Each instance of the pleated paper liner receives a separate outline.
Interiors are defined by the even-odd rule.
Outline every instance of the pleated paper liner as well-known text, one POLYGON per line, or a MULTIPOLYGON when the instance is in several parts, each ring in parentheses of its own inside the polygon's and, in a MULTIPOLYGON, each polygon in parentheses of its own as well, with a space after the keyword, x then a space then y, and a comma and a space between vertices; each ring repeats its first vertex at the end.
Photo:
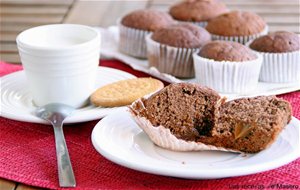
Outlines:
POLYGON ((263 62, 260 74, 259 80, 265 82, 287 83, 290 82, 300 81, 300 51, 294 51, 296 52, 282 53, 260 53, 263 57, 263 62))
POLYGON ((262 63, 262 56, 257 53, 257 59, 249 61, 240 62, 220 61, 215 61, 211 59, 204 58, 200 56, 195 52, 193 56, 194 60, 194 65, 196 76, 196 82, 202 85, 210 87, 219 92, 226 93, 245 93, 251 91, 257 87, 259 75, 262 63))
POLYGON ((158 43, 151 39, 152 34, 150 34, 146 36, 149 66, 152 67, 156 67, 161 73, 165 73, 181 78, 193 78, 195 74, 194 69, 193 63, 192 54, 198 50, 199 49, 193 48, 181 48, 173 47, 166 45, 158 43))
MULTIPOLYGON (((254 51, 258 54, 262 55, 263 59, 262 67, 260 72, 259 81, 265 82, 282 83, 286 83, 299 81, 300 83, 300 50, 295 51, 291 52, 282 53, 278 53, 260 52, 253 50, 254 51)), ((246 44, 250 49, 250 45, 253 41, 253 39, 246 44)))
POLYGON ((119 24, 120 39, 119 44, 119 50, 124 53, 134 57, 139 58, 146 59, 147 57, 146 41, 145 40, 146 35, 150 34, 150 32, 148 31, 136 29, 128 27, 125 26, 120 23, 119 24))

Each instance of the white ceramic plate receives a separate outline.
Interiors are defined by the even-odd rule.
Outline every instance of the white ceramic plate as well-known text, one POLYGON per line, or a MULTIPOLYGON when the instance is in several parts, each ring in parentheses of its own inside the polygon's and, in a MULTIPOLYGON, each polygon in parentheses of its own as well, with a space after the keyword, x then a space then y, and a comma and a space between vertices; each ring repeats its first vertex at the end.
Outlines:
MULTIPOLYGON (((96 28, 101 32, 102 40, 101 55, 105 57, 112 57, 121 61, 131 66, 133 69, 141 71, 163 80, 171 83, 186 82, 195 82, 195 79, 183 79, 181 80, 169 74, 161 73, 155 68, 148 68, 148 61, 146 60, 139 59, 129 56, 118 51, 118 40, 119 32, 117 26, 112 26, 106 29, 102 28, 96 28)), ((264 95, 275 95, 282 94, 295 91, 300 90, 300 81, 293 83, 271 83, 259 82, 257 88, 250 92, 243 94, 220 94, 225 96, 229 99, 233 99, 237 98, 264 95)))
MULTIPOLYGON (((33 115, 33 113, 36 108, 32 101, 32 96, 29 91, 24 71, 20 71, 5 76, 1 78, 1 116, 7 118, 15 120, 36 123, 47 123, 47 122, 33 115)), ((96 107, 91 105, 76 110, 73 115, 72 115, 65 120, 65 123, 75 123, 89 121, 101 118, 114 111, 121 109, 125 109, 125 107, 107 108, 96 107)), ((104 85, 121 80, 135 78, 135 76, 125 72, 118 70, 105 67, 99 67, 97 75, 96 83, 96 87, 98 88, 104 85)))
POLYGON ((124 110, 109 115, 100 121, 95 127, 92 133, 92 142, 97 151, 109 160, 126 167, 136 170, 154 174, 176 177, 194 179, 208 179, 230 177, 252 174, 276 168, 286 164, 294 160, 300 156, 299 137, 299 132, 300 122, 295 117, 292 120, 273 145, 267 149, 256 154, 242 154, 217 151, 185 152, 180 152, 170 151, 159 147, 153 144, 147 136, 137 125, 131 118, 128 112, 124 110))

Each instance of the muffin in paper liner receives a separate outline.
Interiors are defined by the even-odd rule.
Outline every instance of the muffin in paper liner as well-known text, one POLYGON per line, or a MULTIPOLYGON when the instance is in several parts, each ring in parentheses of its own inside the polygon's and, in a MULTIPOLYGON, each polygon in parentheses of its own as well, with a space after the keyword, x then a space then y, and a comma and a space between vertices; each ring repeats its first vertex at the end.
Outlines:
POLYGON ((253 60, 240 62, 222 61, 216 61, 199 56, 196 52, 193 55, 195 72, 196 76, 196 82, 202 85, 210 87, 219 92, 226 93, 245 93, 255 89, 257 85, 260 71, 262 63, 262 55, 256 54, 258 59, 253 60))
POLYGON ((124 53, 137 58, 146 59, 147 57, 147 52, 145 39, 146 35, 150 34, 151 32, 149 31, 136 29, 124 26, 119 21, 119 30, 120 34, 119 43, 119 51, 123 52, 124 53))
POLYGON ((163 126, 153 126, 150 121, 146 118, 138 115, 139 110, 137 110, 134 108, 137 104, 144 109, 144 107, 143 103, 140 98, 139 100, 135 101, 129 108, 129 113, 130 111, 132 117, 134 120, 142 130, 146 133, 153 143, 160 147, 175 151, 191 151, 210 150, 214 150, 232 152, 241 153, 238 151, 221 147, 217 147, 212 145, 208 145, 200 142, 188 141, 184 141, 186 140, 179 139, 171 133, 171 131, 163 126))
POLYGON ((166 45, 156 42, 155 41, 151 39, 152 34, 150 34, 146 36, 147 48, 147 52, 148 56, 149 66, 157 68, 160 72, 165 73, 181 78, 191 78, 195 76, 193 61, 192 57, 193 53, 197 51, 199 49, 197 48, 179 48, 166 45))
MULTIPOLYGON (((282 83, 293 82, 300 82, 300 50, 289 52, 280 53, 260 52, 258 51, 251 49, 258 54, 262 55, 263 59, 259 79, 259 81, 266 82, 282 83)), ((254 40, 252 40, 245 45, 248 46, 251 50, 250 45, 253 41, 254 40)))
POLYGON ((268 32, 268 26, 266 26, 263 31, 257 34, 250 35, 246 36, 223 36, 210 33, 212 38, 212 40, 219 40, 230 41, 237 42, 242 44, 246 44, 246 43, 259 37, 267 34, 268 32))

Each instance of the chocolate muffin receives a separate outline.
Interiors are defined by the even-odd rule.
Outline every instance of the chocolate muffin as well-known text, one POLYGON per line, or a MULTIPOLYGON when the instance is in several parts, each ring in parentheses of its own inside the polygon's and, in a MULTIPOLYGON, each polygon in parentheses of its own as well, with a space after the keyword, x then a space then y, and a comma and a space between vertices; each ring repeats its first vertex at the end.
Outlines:
POLYGON ((200 150, 219 150, 236 151, 252 153, 258 152, 266 148, 275 141, 282 129, 288 124, 291 119, 291 107, 289 103, 274 96, 265 96, 250 98, 244 98, 227 102, 225 103, 216 92, 208 88, 188 83, 178 83, 167 86, 162 90, 151 96, 140 100, 131 105, 130 112, 137 123, 148 135, 154 143, 165 148, 179 151, 200 150))
POLYGON ((143 99, 138 103, 133 105, 131 108, 132 112, 140 117, 147 118, 153 126, 157 126, 161 125, 170 130, 173 135, 180 139, 188 141, 196 141, 201 135, 211 135, 211 131, 216 121, 216 113, 218 105, 221 100, 221 98, 218 93, 209 88, 189 83, 177 83, 175 84, 171 84, 147 99, 143 99))
POLYGON ((216 61, 227 61, 240 62, 252 60, 256 59, 257 57, 253 51, 252 51, 247 47, 239 43, 235 42, 218 41, 214 41, 207 44, 202 48, 198 54, 200 56, 208 59, 212 59, 216 61))
POLYGON ((261 17, 254 13, 249 12, 235 11, 231 11, 231 12, 223 14, 209 21, 206 27, 207 31, 212 34, 213 40, 219 40, 234 41, 245 44, 249 41, 267 33, 267 26, 265 22, 261 17))
POLYGON ((264 36, 262 36, 256 39, 250 44, 250 48, 254 50, 259 52, 280 53, 291 52, 296 51, 300 49, 300 37, 296 34, 291 32, 283 31, 277 31, 279 32, 274 32, 264 36))
POLYGON ((170 25, 170 26, 159 29, 153 33, 152 38, 153 40, 162 44, 163 44, 175 47, 192 48, 198 48, 202 46, 208 42, 211 41, 211 37, 209 33, 203 28, 198 27, 194 25, 186 23, 179 23, 181 24, 170 25))
POLYGON ((243 152, 254 153, 261 151, 271 145, 277 138, 279 134, 291 120, 291 107, 288 102, 273 96, 261 96, 259 97, 239 99, 227 102, 219 108, 219 115, 210 137, 200 137, 199 141, 206 144, 211 144, 218 147, 223 147, 236 150, 239 150, 243 152))
POLYGON ((154 10, 136 10, 124 16, 121 20, 119 24, 120 35, 119 48, 120 51, 131 56, 144 59, 147 58, 147 54, 145 38, 147 34, 156 30, 162 27, 165 27, 175 22, 170 15, 166 13, 160 11, 154 10))
POLYGON ((157 68, 160 72, 170 74, 177 77, 184 78, 190 78, 194 77, 194 68, 193 63, 192 54, 205 44, 211 39, 210 34, 204 29, 189 23, 179 23, 181 24, 170 25, 166 27, 156 30, 152 35, 147 36, 146 40, 147 44, 149 66, 157 68))
POLYGON ((251 50, 247 47, 243 45, 236 42, 222 41, 212 41, 203 46, 198 53, 193 55, 195 72, 196 78, 197 83, 210 87, 219 92, 226 93, 237 93, 237 94, 249 92, 255 89, 258 83, 259 74, 262 62, 262 55, 257 55, 251 50))
MULTIPOLYGON (((217 0, 186 0, 172 6, 169 11, 170 15, 175 19, 180 21, 191 22, 199 23, 204 22, 206 23, 209 20, 221 14, 228 12, 228 10, 225 4, 217 0)), ((206 24, 199 24, 203 26, 206 24)))
POLYGON ((255 51, 263 57, 263 62, 260 74, 259 80, 264 82, 281 83, 300 82, 300 49, 299 47, 300 39, 298 35, 290 32, 283 31, 279 31, 260 37, 256 39, 248 46, 255 51))
POLYGON ((137 10, 128 14, 122 18, 121 23, 123 25, 132 28, 149 31, 154 31, 159 28, 164 27, 174 22, 174 21, 171 16, 167 13, 155 10, 137 10))

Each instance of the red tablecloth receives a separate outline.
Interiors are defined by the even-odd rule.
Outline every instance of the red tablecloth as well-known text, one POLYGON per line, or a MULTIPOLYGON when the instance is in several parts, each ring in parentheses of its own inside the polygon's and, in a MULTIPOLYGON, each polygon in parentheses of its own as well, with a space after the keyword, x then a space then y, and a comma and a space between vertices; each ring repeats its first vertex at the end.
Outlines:
MULTIPOLYGON (((300 159, 274 170, 247 176, 213 180, 187 180, 169 177, 157 176, 136 171, 114 164, 100 155, 93 147, 91 141, 91 134, 92 130, 98 121, 91 121, 89 122, 65 126, 64 131, 77 182, 77 188, 88 189, 200 189, 204 188, 223 189, 238 188, 256 189, 274 184, 289 185, 297 185, 300 189, 300 159)), ((0 117, 0 177, 26 184, 35 186, 55 189, 59 188, 57 176, 56 156, 54 142, 53 129, 49 126, 15 121, 0 117)), ((291 102, 294 116, 300 119, 300 91, 279 96, 291 102)), ((132 70, 130 67, 118 61, 101 61, 101 65, 115 68, 129 72, 139 77, 147 76, 147 74, 132 70)), ((22 69, 22 66, 0 63, 0 76, 22 69)))

